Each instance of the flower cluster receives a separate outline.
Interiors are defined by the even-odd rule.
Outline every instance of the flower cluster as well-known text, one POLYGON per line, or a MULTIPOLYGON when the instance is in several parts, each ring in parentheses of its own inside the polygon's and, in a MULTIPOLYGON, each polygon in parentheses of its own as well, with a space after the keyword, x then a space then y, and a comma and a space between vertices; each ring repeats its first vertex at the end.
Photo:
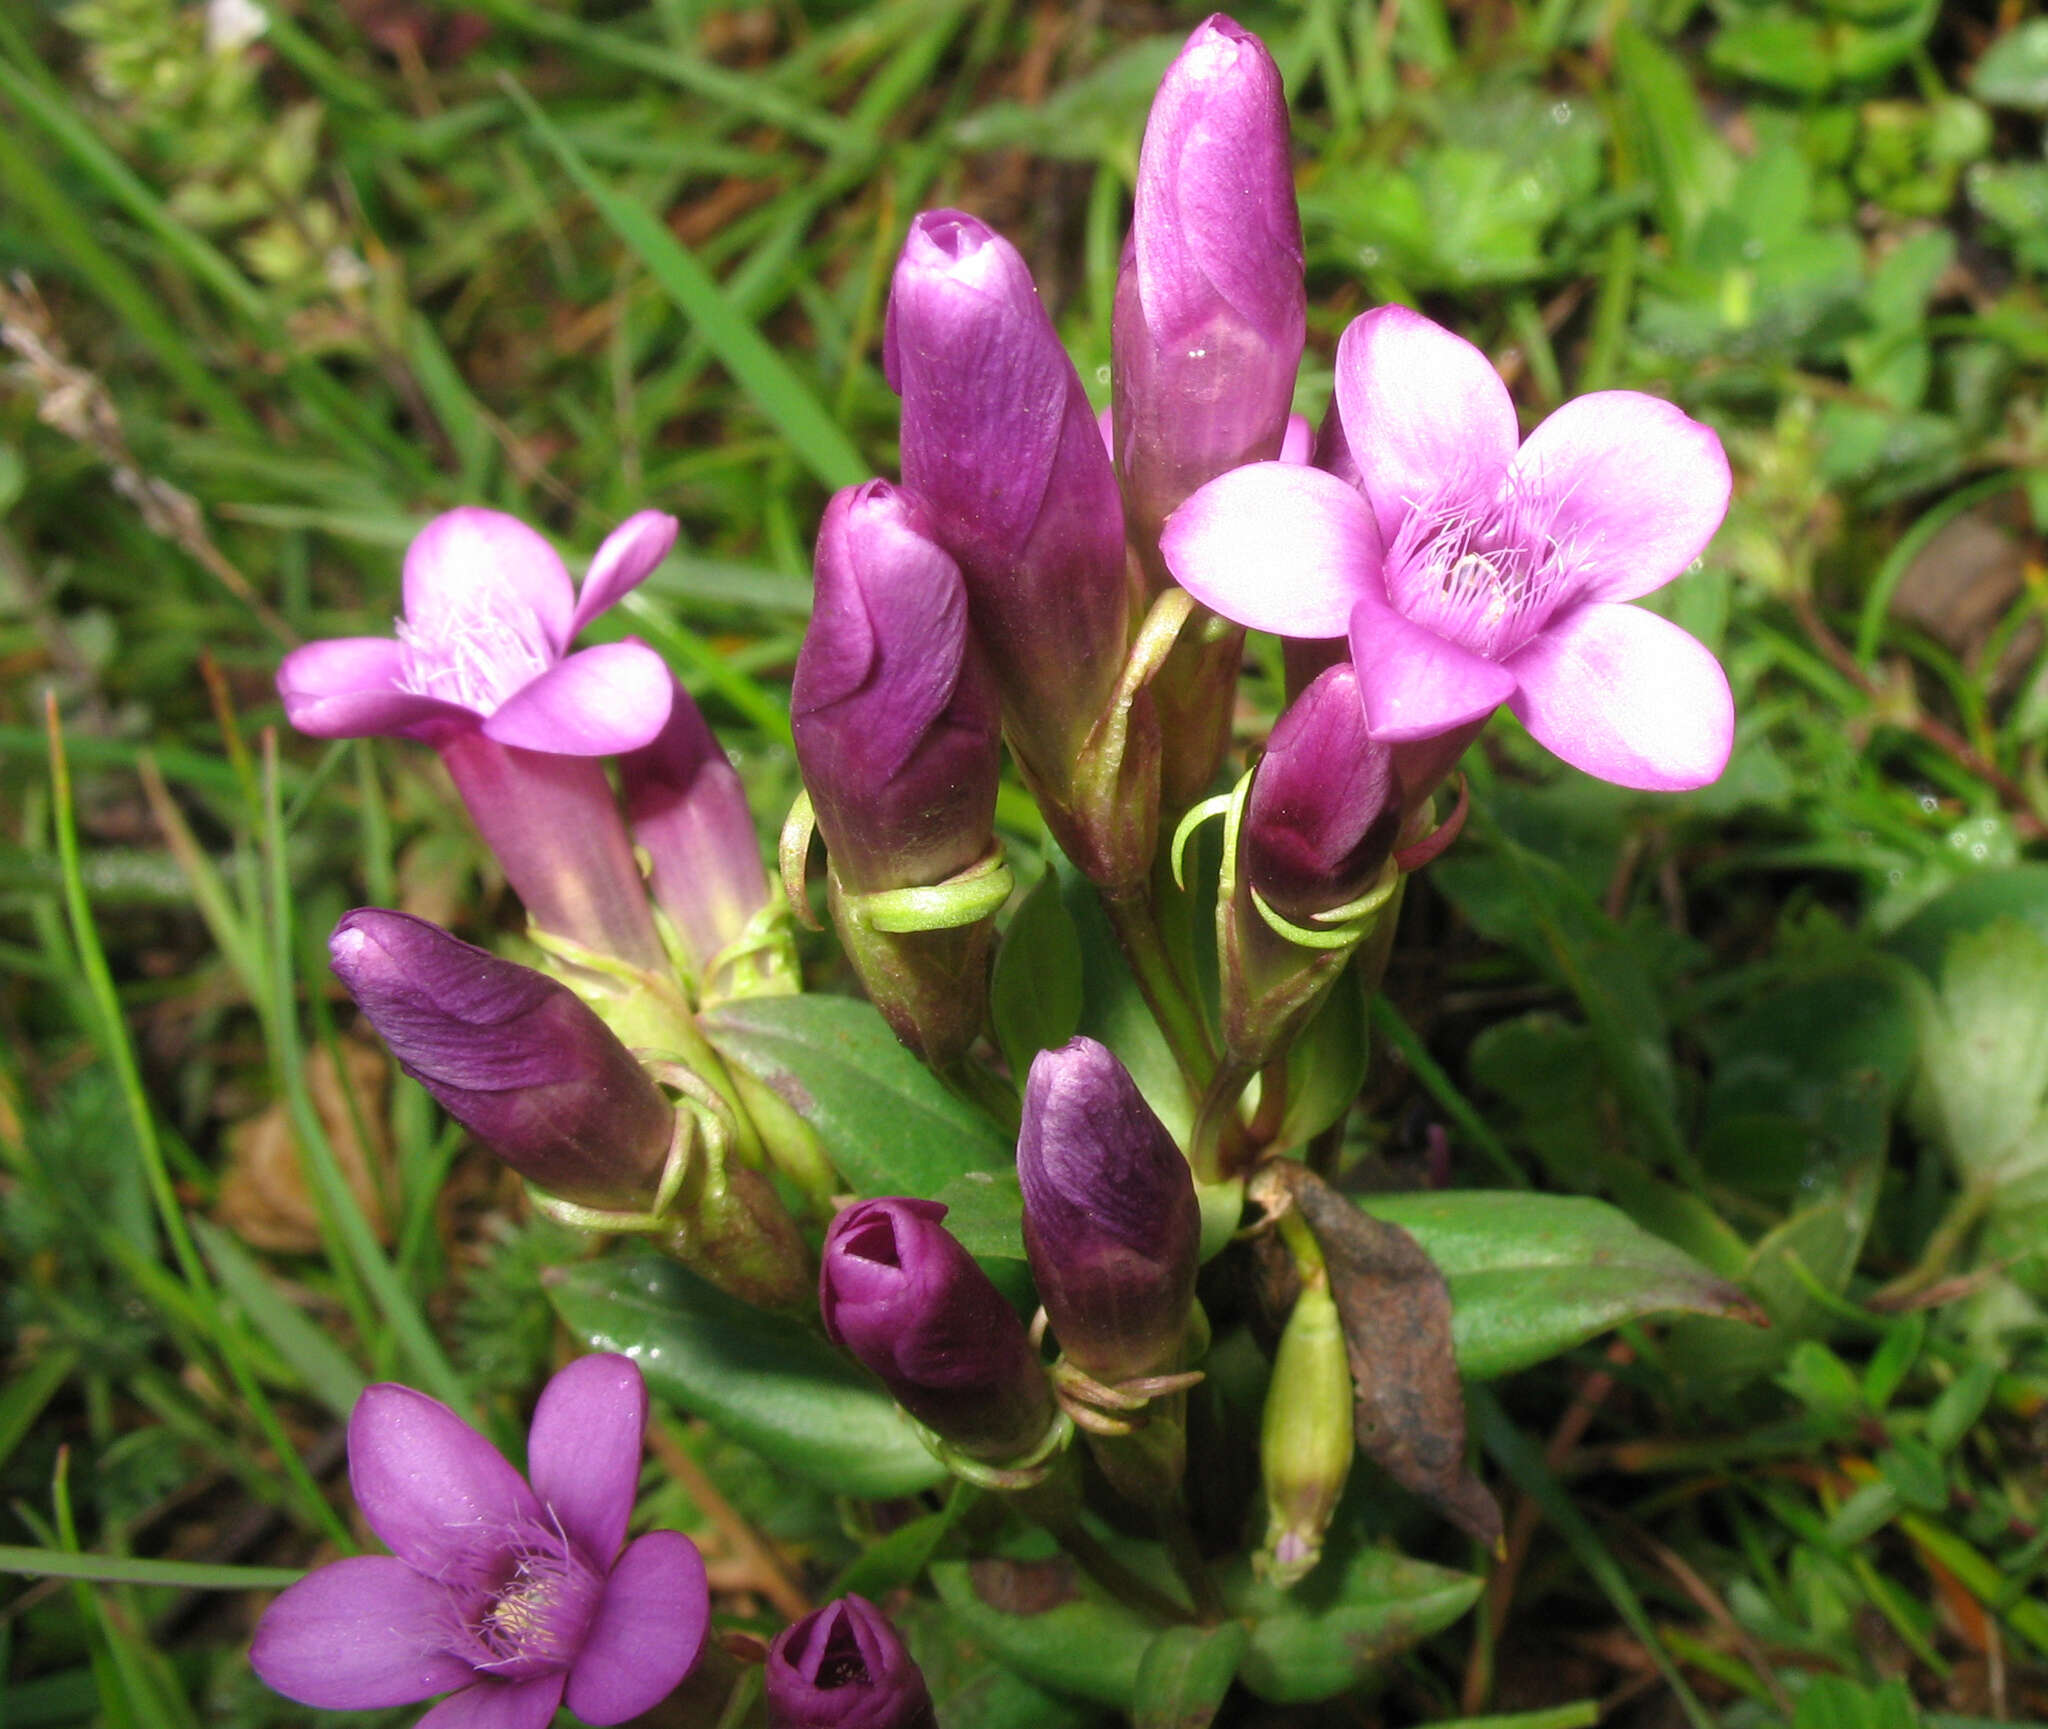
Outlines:
MULTIPOLYGON (((1638 601, 1698 560, 1728 507, 1730 473, 1715 433, 1670 404, 1625 390, 1580 397, 1523 436, 1508 386, 1474 345, 1399 305, 1366 312, 1343 333, 1321 432, 1291 412, 1307 331, 1303 251, 1281 74, 1259 38, 1219 14, 1198 26, 1164 77, 1146 130, 1113 308, 1110 408, 1098 416, 1018 248, 970 213, 934 209, 913 219, 891 281, 880 359, 901 405, 900 473, 839 491, 818 527, 813 615, 792 675, 791 732, 805 788, 782 831, 776 897, 741 781, 687 691, 638 639, 572 644, 662 563, 679 525, 645 510, 603 541, 580 587, 540 533, 493 510, 456 509, 429 522, 407 553, 395 636, 316 643, 286 657, 277 684, 291 722, 317 738, 404 737, 434 750, 527 914, 539 968, 499 957, 400 911, 357 909, 332 934, 333 971, 408 1074, 531 1186, 534 1205, 586 1230, 636 1234, 820 1352, 816 1330, 867 1369, 943 1465, 1049 1530, 1099 1583, 1162 1621, 1226 1619, 1198 1527, 1238 1531, 1262 1475, 1270 1530, 1256 1567, 1279 1590, 1315 1567, 1365 1430, 1351 1427, 1360 1343, 1316 1219, 1283 1206, 1300 1149, 1342 1115, 1310 1039, 1364 1040, 1325 1011, 1341 978, 1378 982, 1404 880, 1456 837, 1465 806, 1455 764, 1502 705, 1563 761, 1629 789, 1691 790, 1721 774, 1734 732, 1728 683, 1708 649, 1638 601), (813 925, 812 842, 840 948, 888 1028, 928 1066, 926 1115, 974 1107, 1015 1131, 1015 1190, 994 1172, 971 1231, 932 1194, 849 1196, 845 1172, 893 1168, 875 1122, 850 1127, 836 1025, 805 1016, 792 920, 813 925), (1191 1471, 1189 1448, 1230 1422, 1190 1400, 1211 1343, 1196 1274, 1225 1253, 1271 1303, 1273 1359, 1255 1471, 1191 1471), (1228 777, 1246 630, 1279 634, 1289 697, 1262 748, 1228 777), (1065 860, 1019 911, 995 816, 1006 755, 1065 860), (1095 1532, 1151 1520, 1191 1609, 1114 1560, 1095 1532), (1212 880, 1214 941, 1195 935, 1190 859, 1212 880), (997 956, 1023 984, 991 1010, 997 956)), ((682 1682, 708 1638, 705 1571, 685 1538, 656 1531, 627 1544, 647 1395, 631 1361, 603 1354, 571 1364, 540 1398, 524 1480, 449 1408, 401 1386, 371 1387, 350 1421, 350 1476, 366 1521, 392 1552, 332 1563, 278 1598, 256 1637, 257 1670, 291 1698, 347 1709, 450 1696, 424 1720, 436 1729, 539 1729, 560 1703, 597 1725, 645 1712, 682 1682)), ((788 1627, 766 1655, 767 1719, 787 1729, 930 1729, 934 1703, 903 1642, 872 1603, 851 1595, 788 1627)))

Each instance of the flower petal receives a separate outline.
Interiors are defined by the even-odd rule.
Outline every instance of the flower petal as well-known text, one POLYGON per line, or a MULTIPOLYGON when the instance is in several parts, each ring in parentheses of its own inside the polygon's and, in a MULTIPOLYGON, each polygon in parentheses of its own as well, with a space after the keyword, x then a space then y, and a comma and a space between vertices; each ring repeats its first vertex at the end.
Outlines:
POLYGON ((1474 654, 1401 615, 1373 596, 1355 605, 1350 622, 1351 653, 1371 737, 1379 743, 1398 743, 1433 737, 1485 716, 1513 693, 1516 679, 1505 667, 1474 654))
POLYGON ((515 625, 530 616, 557 655, 565 648, 572 631, 576 595, 569 574, 553 547, 537 532, 509 514, 465 506, 436 517, 414 538, 405 555, 402 588, 407 622, 425 634, 439 636, 447 619, 503 609, 515 625))
POLYGON ((289 652, 278 667, 277 686, 289 723, 307 736, 329 738, 412 735, 422 729, 474 726, 477 716, 462 706, 400 689, 402 645, 390 638, 360 637, 312 642, 289 652))
POLYGON ((1533 432, 1512 464, 1518 488, 1527 495, 1557 499, 1550 531, 1584 575, 1574 597, 1588 602, 1623 601, 1649 593, 1681 574, 1703 551, 1724 519, 1731 492, 1730 468, 1717 433, 1661 399, 1630 391, 1604 391, 1579 397, 1562 405, 1533 432))
POLYGON ((646 578, 667 555, 678 535, 678 519, 657 510, 637 512, 608 536, 594 556, 579 593, 569 632, 572 636, 646 578))
POLYGON ((1733 741, 1733 702, 1725 674, 1710 650, 1677 626, 1643 609, 1618 603, 1577 607, 1556 620, 1508 662, 1520 688, 1510 704, 1532 735, 1563 760, 1599 778, 1630 788, 1661 791, 1691 790, 1716 780, 1726 765, 1733 741))
POLYGON ((422 1572, 458 1583, 449 1570, 475 1551, 480 1533, 539 1523, 545 1516, 527 1485, 490 1443, 441 1402, 400 1384, 378 1383, 365 1389, 348 1420, 348 1451, 351 1486, 366 1522, 396 1556, 422 1572))
POLYGON ((621 1724, 658 1704, 683 1680, 698 1659, 708 1626, 708 1590, 703 1562, 693 1542, 678 1532, 656 1531, 633 1541, 612 1571, 581 1655, 569 1673, 567 1701, 572 1711, 592 1725, 621 1724))
POLYGON ((360 1556, 322 1566, 282 1593, 261 1616, 250 1652, 251 1665, 266 1684, 293 1701, 325 1709, 372 1709, 416 1702, 467 1684, 475 1677, 470 1665, 436 1646, 452 1611, 447 1589, 392 1556, 360 1556))
POLYGON ((1304 415, 1290 414, 1287 419, 1282 446, 1278 459, 1281 463, 1292 466, 1306 465, 1311 461, 1315 440, 1315 428, 1304 415))
POLYGON ((1390 304, 1356 318, 1341 337, 1336 362, 1336 402, 1346 439, 1376 514, 1384 543, 1391 545, 1409 511, 1449 492, 1490 494, 1516 452, 1520 432, 1508 390, 1484 353, 1467 341, 1405 307, 1390 304))
POLYGON ((1369 507, 1358 493, 1323 470, 1263 461, 1227 472, 1198 489, 1168 518, 1161 535, 1161 553, 1177 581, 1205 605, 1234 622, 1290 637, 1340 637, 1361 592, 1378 592, 1383 543, 1369 507))
POLYGON ((545 1729, 554 1717, 564 1689, 565 1673, 558 1672, 518 1683, 486 1678, 440 1702, 415 1724, 415 1729, 545 1729))
POLYGON ((640 748, 657 736, 666 722, 673 697, 671 676, 658 654, 635 638, 573 653, 519 689, 483 724, 485 735, 500 744, 554 755, 597 757, 640 748))
POLYGON ((529 1433, 528 1468, 533 1490, 567 1534, 599 1568, 609 1565, 623 1541, 637 1491, 649 1399, 641 1372, 631 1360, 619 1354, 595 1354, 576 1359, 550 1379, 537 1404, 529 1433))

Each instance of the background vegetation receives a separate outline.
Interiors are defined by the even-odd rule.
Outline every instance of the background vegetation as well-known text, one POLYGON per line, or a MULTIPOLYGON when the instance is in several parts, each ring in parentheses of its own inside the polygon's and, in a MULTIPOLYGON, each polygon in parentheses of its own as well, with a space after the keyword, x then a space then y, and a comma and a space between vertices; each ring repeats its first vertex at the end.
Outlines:
MULTIPOLYGON (((517 919, 427 752, 280 737, 271 670, 295 640, 385 628, 403 544, 438 509, 481 500, 541 522, 579 553, 642 505, 680 514, 685 545, 615 619, 663 650, 721 729, 771 833, 794 792, 785 686, 807 606, 809 536, 829 488, 893 468, 894 406, 877 363, 882 296, 907 217, 940 202, 973 208, 1023 247, 1089 381, 1106 387, 1110 293, 1147 99, 1198 7, 830 0, 770 4, 207 0, 0 0, 0 248, 7 369, 0 391, 0 1253, 6 1268, 0 1562, 23 1571, 0 1607, 6 1725, 299 1722, 246 1672, 255 1591, 349 1537, 335 1483, 342 1415, 365 1378, 398 1377, 489 1414, 504 1441, 560 1349, 540 1272, 582 1252, 389 1073, 326 974, 323 935, 348 905, 398 904, 500 944, 517 919), (71 1549, 116 1557, 130 1584, 65 1583, 71 1549)), ((1569 394, 1617 385, 1666 393, 1719 427, 1737 466, 1736 505, 1702 572, 1666 592, 1677 617, 1725 656, 1743 723, 1729 775, 1698 796, 1646 799, 1555 770, 1504 718, 1485 742, 1469 836, 1412 893, 1352 1146, 1358 1183, 1540 1186, 1599 1193, 1754 1290, 1779 1323, 1766 1334, 1706 1320, 1643 1329, 1474 1395, 1475 1430, 1510 1510, 1511 1552, 1479 1611, 1322 1722, 1416 1721, 1533 1710, 1542 1729, 1593 1721, 1892 1726, 2048 1716, 2048 869, 2033 863, 2047 810, 2047 20, 1929 0, 1268 0, 1237 12, 1275 48, 1292 92, 1310 273, 1313 415, 1342 324, 1382 299, 1414 301, 1490 349, 1531 422, 1569 394)), ((775 1627, 871 1537, 700 1426, 662 1419, 644 1509, 703 1537, 727 1624, 775 1627)), ((974 1722, 975 1653, 925 1631, 942 1710, 974 1722)), ((1021 793, 1003 807, 1023 850, 1039 841, 1021 793)))

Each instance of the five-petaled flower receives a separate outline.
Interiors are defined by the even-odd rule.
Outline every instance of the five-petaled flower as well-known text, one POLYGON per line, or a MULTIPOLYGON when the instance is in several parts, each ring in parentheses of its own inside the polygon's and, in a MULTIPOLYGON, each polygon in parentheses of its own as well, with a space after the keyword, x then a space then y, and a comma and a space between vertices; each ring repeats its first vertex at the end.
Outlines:
POLYGON ((538 533, 508 514, 467 506, 437 516, 410 543, 403 567, 404 612, 393 637, 339 638, 307 644, 286 656, 277 681, 288 719, 301 733, 328 738, 401 735, 437 743, 475 728, 500 745, 567 756, 601 756, 646 746, 669 718, 671 677, 656 651, 633 639, 568 653, 573 636, 653 571, 678 533, 675 518, 651 509, 630 517, 599 547, 579 593, 557 553, 538 533))
POLYGON ((660 1703, 689 1673, 705 1639, 709 1604, 704 1565, 693 1543, 678 1532, 656 1531, 624 1544, 639 1473, 648 1394, 637 1366, 619 1355, 592 1355, 569 1364, 542 1391, 528 1440, 531 1487, 487 1441, 440 1402, 402 1385, 374 1384, 357 1400, 348 1431, 350 1481, 364 1518, 394 1553, 334 1561, 289 1588, 265 1611, 250 1656, 266 1683, 298 1702, 331 1709, 372 1709, 452 1694, 424 1716, 418 1729, 542 1729, 562 1702, 592 1725, 618 1725, 660 1703))
POLYGON ((1717 435, 1669 403, 1633 391, 1600 391, 1564 404, 1522 443, 1508 389, 1479 349, 1406 308, 1388 305, 1354 320, 1337 351, 1335 412, 1358 482, 1318 469, 1257 462, 1210 481, 1168 520, 1161 547, 1175 578, 1204 603, 1236 622, 1296 638, 1348 636, 1371 737, 1386 744, 1436 737, 1483 718, 1505 701, 1539 741, 1570 764, 1620 785, 1653 790, 1686 790, 1715 780, 1730 755, 1734 711, 1725 676, 1709 650, 1675 625, 1627 602, 1661 587, 1691 566, 1722 521, 1730 495, 1730 472, 1717 435))

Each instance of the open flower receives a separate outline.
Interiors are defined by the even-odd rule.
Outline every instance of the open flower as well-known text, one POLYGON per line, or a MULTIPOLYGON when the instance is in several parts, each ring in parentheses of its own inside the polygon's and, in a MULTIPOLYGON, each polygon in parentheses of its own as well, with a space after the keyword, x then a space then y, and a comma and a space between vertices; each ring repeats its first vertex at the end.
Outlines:
POLYGON ((365 1390, 350 1417, 348 1441, 351 1484, 366 1521, 394 1553, 345 1559, 316 1570, 277 1598, 259 1623, 250 1659, 261 1679, 290 1699, 327 1709, 376 1709, 452 1694, 423 1717, 418 1729, 543 1729, 562 1702, 591 1725, 618 1725, 658 1704, 678 1685, 696 1661, 709 1623, 706 1575, 696 1547, 679 1532, 651 1532, 622 1547, 638 1480, 648 1396, 637 1366, 619 1355, 581 1357, 550 1380, 536 1408, 527 1446, 532 1487, 486 1441, 442 1403, 401 1385, 377 1384, 365 1390))
POLYGON ((467 506, 436 516, 409 545, 403 571, 404 612, 393 638, 341 638, 307 644, 285 657, 277 681, 288 719, 300 731, 316 737, 410 736, 433 742, 476 728, 498 744, 569 756, 605 756, 649 743, 668 718, 671 678, 656 652, 634 640, 567 653, 575 634, 645 578, 665 556, 677 533, 676 519, 654 510, 637 513, 604 540, 578 592, 552 545, 516 517, 467 506))
POLYGON ((1706 647, 1665 619, 1623 603, 1663 587, 1698 558, 1726 513, 1731 477, 1717 434, 1664 401, 1627 390, 1592 393, 1561 406, 1522 443, 1507 388, 1478 348, 1407 309, 1389 305, 1354 320, 1340 343, 1336 368, 1336 412, 1359 478, 1356 487, 1326 470, 1260 462, 1219 477, 1197 492, 1168 521, 1161 548, 1177 580, 1219 613, 1253 627, 1305 638, 1348 636, 1370 735, 1385 744, 1445 735, 1507 703, 1538 740, 1567 762, 1620 786, 1677 791, 1711 783, 1725 766, 1732 740, 1732 702, 1724 673, 1706 647))

